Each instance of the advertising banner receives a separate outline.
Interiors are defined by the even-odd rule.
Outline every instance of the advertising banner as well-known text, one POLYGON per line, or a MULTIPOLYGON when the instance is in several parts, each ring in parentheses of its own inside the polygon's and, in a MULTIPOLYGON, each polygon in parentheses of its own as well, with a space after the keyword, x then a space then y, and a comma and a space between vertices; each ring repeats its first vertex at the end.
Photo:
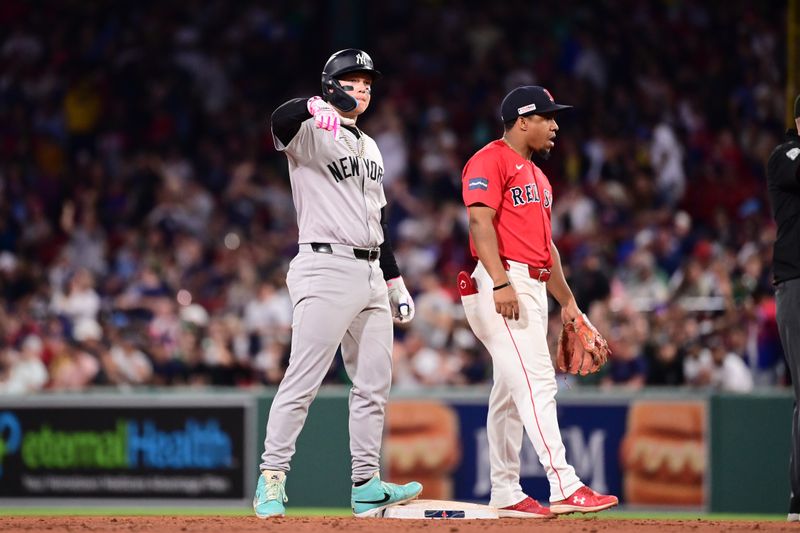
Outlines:
MULTIPOLYGON (((684 401, 625 398, 615 399, 569 399, 558 404, 558 419, 567 459, 583 482, 600 492, 618 495, 622 504, 655 507, 701 508, 706 505, 707 453, 707 410, 705 401, 684 401)), ((441 401, 391 401, 388 412, 388 436, 384 454, 393 479, 402 482, 415 479, 424 482, 426 498, 489 502, 491 486, 486 419, 488 408, 484 402, 449 398, 441 401)), ((520 484, 527 494, 546 502, 550 495, 550 487, 544 470, 528 437, 524 434, 520 455, 520 484)))
POLYGON ((0 406, 0 499, 52 498, 175 499, 242 500, 249 496, 246 475, 252 473, 247 460, 247 404, 233 405, 172 405, 162 399, 134 407, 88 405, 0 406))

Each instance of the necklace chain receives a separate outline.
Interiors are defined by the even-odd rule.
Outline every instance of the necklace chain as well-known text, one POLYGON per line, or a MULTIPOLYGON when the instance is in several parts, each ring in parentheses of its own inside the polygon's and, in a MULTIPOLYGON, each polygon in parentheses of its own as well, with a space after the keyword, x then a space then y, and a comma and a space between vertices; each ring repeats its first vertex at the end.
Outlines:
POLYGON ((530 161, 530 157, 527 158, 513 147, 506 138, 503 134, 502 139, 502 140, 511 150, 515 152, 527 161, 530 161))
POLYGON ((359 157, 364 157, 365 146, 363 133, 357 128, 355 128, 359 133, 356 143, 356 147, 353 146, 348 138, 348 135, 342 132, 342 138, 350 152, 359 157))

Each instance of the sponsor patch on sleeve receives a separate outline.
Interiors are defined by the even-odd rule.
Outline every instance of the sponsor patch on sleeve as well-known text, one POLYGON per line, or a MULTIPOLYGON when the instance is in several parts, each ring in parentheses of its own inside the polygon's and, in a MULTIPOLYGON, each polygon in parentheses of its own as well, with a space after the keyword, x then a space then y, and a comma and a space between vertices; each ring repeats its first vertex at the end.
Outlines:
POLYGON ((786 151, 786 155, 790 160, 794 161, 800 154, 800 148, 795 147, 790 150, 786 151))
POLYGON ((477 177, 469 179, 468 184, 468 190, 474 190, 479 189, 484 190, 488 190, 488 179, 484 177, 477 177))

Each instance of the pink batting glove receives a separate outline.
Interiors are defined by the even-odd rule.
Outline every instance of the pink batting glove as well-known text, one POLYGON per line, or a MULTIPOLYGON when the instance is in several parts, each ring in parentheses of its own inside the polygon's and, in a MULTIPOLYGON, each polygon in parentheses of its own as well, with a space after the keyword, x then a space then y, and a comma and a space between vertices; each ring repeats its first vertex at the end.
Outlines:
POLYGON ((316 127, 322 129, 333 132, 334 139, 338 139, 339 134, 340 118, 339 114, 331 105, 326 102, 318 95, 309 99, 307 103, 307 108, 309 112, 314 118, 316 127))

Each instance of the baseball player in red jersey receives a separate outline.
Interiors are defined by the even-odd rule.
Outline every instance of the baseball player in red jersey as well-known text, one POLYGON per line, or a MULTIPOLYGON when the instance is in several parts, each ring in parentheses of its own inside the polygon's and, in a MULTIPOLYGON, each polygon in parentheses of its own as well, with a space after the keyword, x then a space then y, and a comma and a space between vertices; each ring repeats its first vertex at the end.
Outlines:
POLYGON ((497 507, 501 517, 545 518, 572 512, 595 512, 618 505, 616 496, 599 494, 583 484, 567 461, 557 419, 555 395, 557 386, 546 337, 548 318, 547 290, 561 305, 561 317, 565 322, 582 315, 563 274, 559 255, 551 235, 552 189, 547 177, 531 160, 532 154, 548 157, 558 130, 555 114, 572 106, 558 105, 546 89, 536 86, 514 88, 504 99, 501 106, 504 136, 480 149, 467 163, 462 174, 463 200, 468 209, 471 253, 479 261, 471 277, 462 271, 458 281, 466 316, 473 331, 492 355, 494 380, 490 396, 487 424, 491 474, 491 505, 497 507), (532 442, 550 483, 550 505, 549 509, 524 493, 519 483, 523 427, 532 442))

